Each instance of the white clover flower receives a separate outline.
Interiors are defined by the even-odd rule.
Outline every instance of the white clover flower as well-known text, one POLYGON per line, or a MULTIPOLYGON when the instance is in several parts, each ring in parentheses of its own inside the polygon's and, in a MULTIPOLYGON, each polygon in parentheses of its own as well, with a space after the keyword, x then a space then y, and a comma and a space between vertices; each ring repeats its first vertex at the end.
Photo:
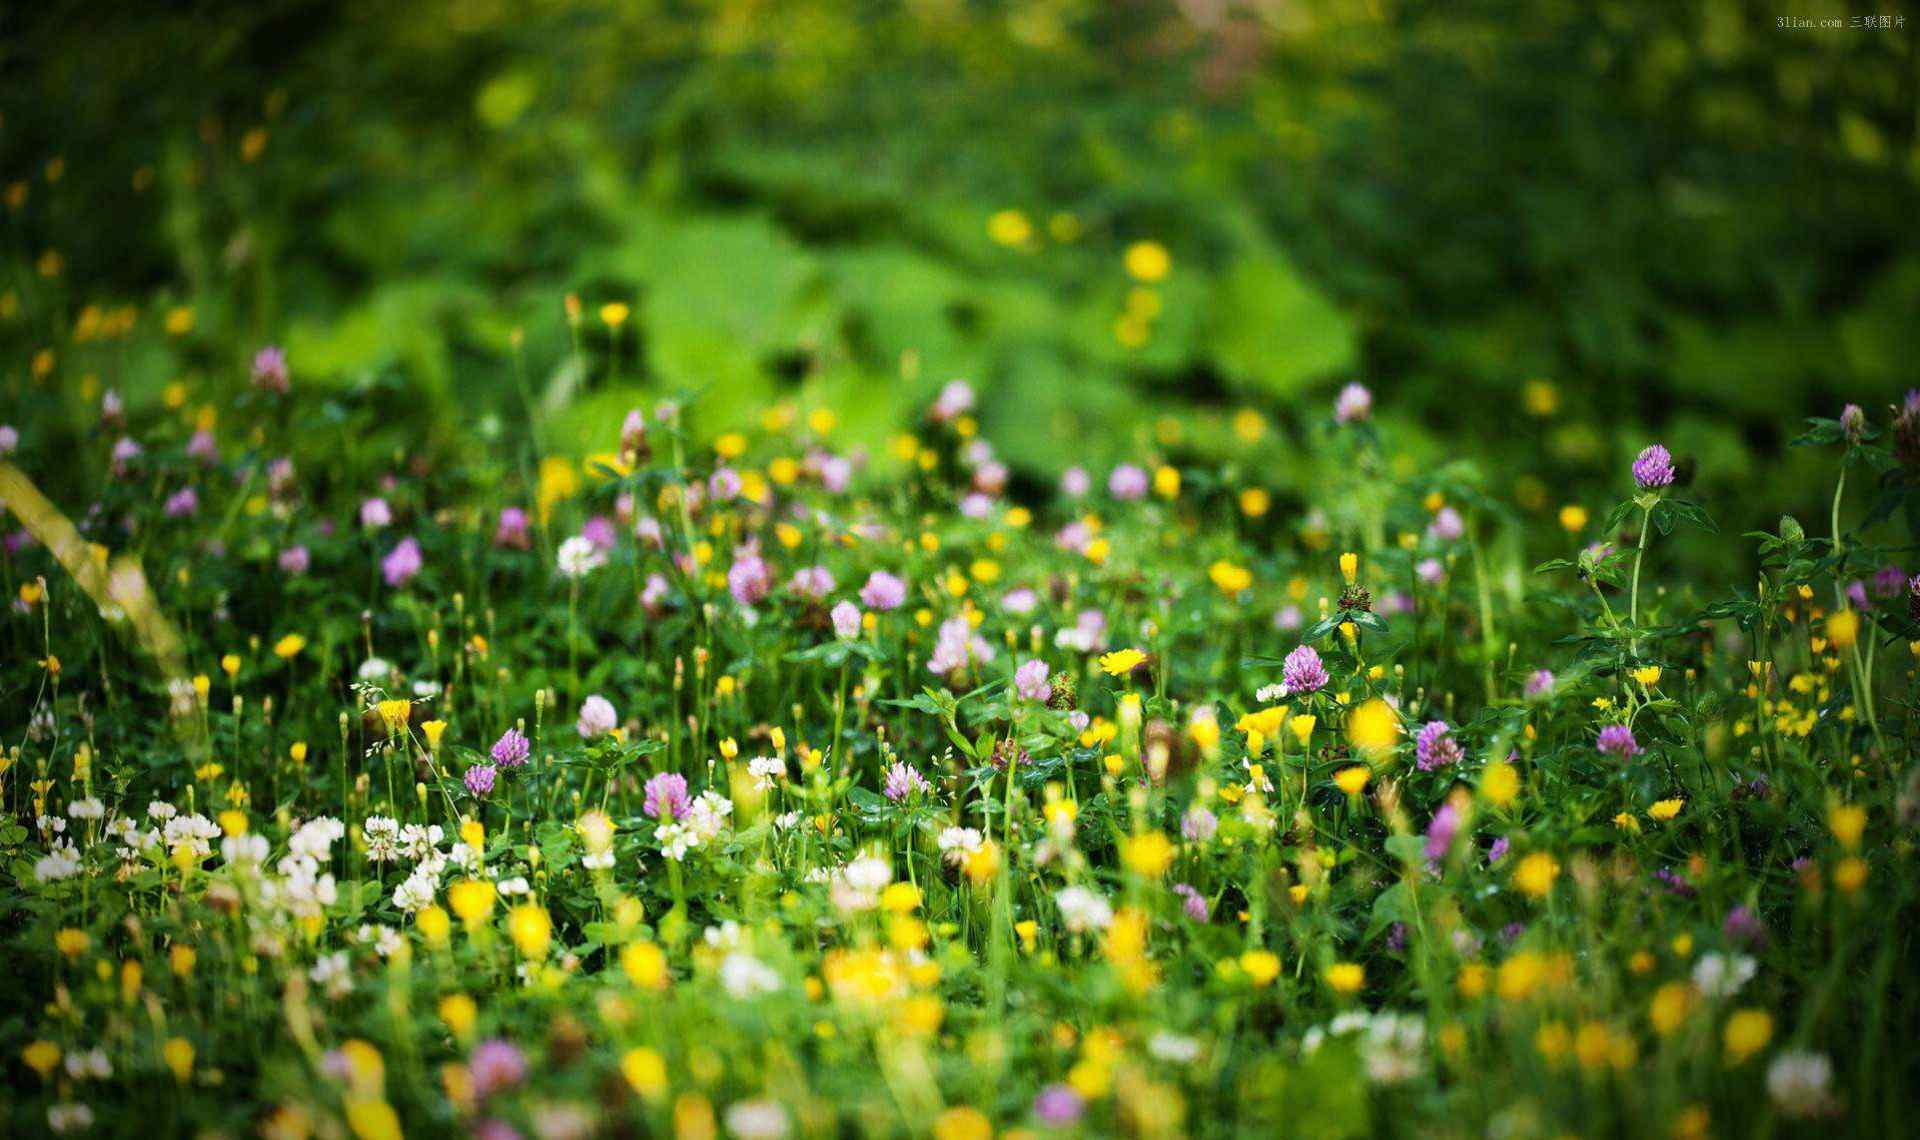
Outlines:
POLYGON ((1076 885, 1064 888, 1055 894, 1055 899, 1067 931, 1077 934, 1106 929, 1112 922, 1114 914, 1111 903, 1103 896, 1086 887, 1076 885))
POLYGON ((1789 1117, 1810 1117, 1820 1115, 1831 1106, 1830 1085, 1832 1077, 1832 1064, 1826 1056, 1806 1051, 1789 1050, 1779 1054, 1769 1066, 1766 1076, 1768 1092, 1777 1107, 1789 1117))
POLYGON ((578 580, 606 563, 606 554, 589 539, 580 534, 568 538, 561 543, 557 553, 557 569, 563 577, 578 580))
POLYGON ((322 956, 309 971, 309 977, 329 997, 335 999, 343 998, 353 990, 349 955, 343 950, 332 954, 322 956))
POLYGON ((78 852, 70 842, 60 841, 55 843, 47 855, 36 861, 34 871, 36 881, 43 884, 64 880, 78 874, 81 868, 78 852))
POLYGON ((1727 956, 1716 953, 1706 953, 1698 960, 1692 972, 1693 984, 1709 999, 1721 999, 1733 996, 1754 976, 1757 967, 1753 958, 1741 955, 1727 956))
POLYGON ((763 995, 778 992, 783 984, 779 974, 770 967, 744 950, 735 950, 727 955, 720 966, 719 975, 723 988, 737 1000, 748 1000, 763 995))

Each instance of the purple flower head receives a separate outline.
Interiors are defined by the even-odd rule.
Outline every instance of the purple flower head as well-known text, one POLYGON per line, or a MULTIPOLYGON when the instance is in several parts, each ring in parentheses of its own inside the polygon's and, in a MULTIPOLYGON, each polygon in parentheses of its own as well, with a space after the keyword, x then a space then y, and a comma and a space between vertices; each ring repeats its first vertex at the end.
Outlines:
POLYGON ((1084 497, 1091 489, 1091 479, 1083 467, 1075 466, 1066 470, 1061 476, 1060 485, 1061 492, 1066 498, 1076 499, 1084 497))
POLYGON ((1273 619, 1273 625, 1276 630, 1284 632, 1290 632, 1300 629, 1304 624, 1304 617, 1299 606, 1288 602, 1275 612, 1273 619))
POLYGON ((497 775, 497 769, 492 764, 480 764, 469 767, 464 776, 464 783, 470 794, 477 798, 483 798, 493 791, 497 775))
POLYGON ((502 548, 527 549, 530 545, 530 521, 526 511, 521 508, 509 506, 501 510, 493 540, 495 545, 502 548))
POLYGON ((1497 864, 1508 854, 1510 847, 1510 841, 1505 836, 1496 838, 1489 848, 1487 857, 1489 865, 1497 864))
POLYGON ((1653 444, 1641 451, 1632 466, 1632 473, 1638 485, 1644 489, 1653 489, 1671 485, 1676 477, 1670 453, 1663 445, 1653 444))
POLYGON ((1426 723, 1419 731, 1416 737, 1416 766, 1423 771, 1430 771, 1458 763, 1464 756, 1462 748, 1452 736, 1449 725, 1445 721, 1435 720, 1426 723))
POLYGON ((598 551, 604 553, 613 551, 617 544, 618 530, 613 520, 603 515, 596 515, 587 519, 581 527, 580 536, 586 539, 598 551))
POLYGON ((1870 608, 1870 604, 1865 583, 1859 580, 1853 580, 1846 588, 1845 592, 1848 600, 1854 609, 1863 611, 1870 608))
POLYGON ((510 1042, 497 1038, 484 1041, 477 1045, 469 1061, 470 1078, 474 1095, 483 1099, 500 1090, 520 1083, 526 1077, 527 1063, 523 1052, 510 1042))
POLYGON ((1439 559, 1433 558, 1428 558, 1419 562, 1414 568, 1417 577, 1423 582, 1429 585, 1438 585, 1444 581, 1445 575, 1445 567, 1439 559))
POLYGON ((1549 670, 1543 668, 1534 672, 1528 679, 1525 685, 1525 695, 1531 698, 1543 697, 1552 694, 1556 681, 1555 675, 1549 670))
POLYGON ((676 820, 684 817, 691 804, 686 778, 678 773, 667 772, 657 774, 648 780, 644 788, 643 813, 654 819, 676 820))
POLYGON ((491 758, 501 767, 512 768, 522 766, 528 761, 530 754, 530 740, 516 728, 508 728, 493 745, 490 751, 491 758))
POLYGON ((401 540, 382 561, 383 576, 390 587, 401 588, 420 572, 424 565, 421 547, 414 537, 408 536, 401 540))
POLYGON ((942 422, 947 422, 967 413, 974 407, 975 395, 972 388, 966 381, 957 379, 948 382, 942 389, 931 410, 932 417, 942 422))
POLYGON ((1054 1083, 1046 1086, 1037 1094, 1033 1103, 1033 1115, 1044 1125, 1055 1128, 1070 1127, 1079 1121, 1084 1111, 1084 1100, 1072 1086, 1064 1083, 1054 1083))
POLYGON ((0 424, 0 456, 5 456, 11 454, 17 449, 19 442, 19 434, 16 428, 9 424, 0 424))
POLYGON ((1427 859, 1434 861, 1444 860, 1450 850, 1462 824, 1461 813, 1450 799, 1441 805, 1432 818, 1427 829, 1424 853, 1427 859))
POLYGON ((189 517, 196 513, 199 505, 197 493, 190 487, 185 487, 168 498, 164 505, 164 514, 170 518, 178 518, 189 517))
POLYGON ((1190 884, 1184 883, 1175 883, 1171 889, 1183 899, 1183 911, 1190 920, 1199 923, 1206 923, 1210 917, 1210 905, 1206 897, 1190 884))
POLYGON ((1866 416, 1864 411, 1859 405, 1850 403, 1844 406, 1839 418, 1840 425, 1846 438, 1850 443, 1857 442, 1863 437, 1866 427, 1866 416))
POLYGON ((882 792, 889 801, 900 802, 915 794, 925 794, 931 790, 931 785, 914 767, 898 760, 888 768, 882 792))
POLYGON ((1430 537, 1442 542, 1453 542, 1461 538, 1465 533, 1464 520, 1452 506, 1443 506, 1436 514, 1429 526, 1427 532, 1430 537))
POLYGON ((253 358, 250 373, 250 381, 256 388, 284 395, 290 387, 290 372, 284 350, 280 346, 269 345, 259 349, 253 358))
POLYGON ((295 545, 282 551, 277 558, 278 567, 285 574, 296 576, 306 573, 310 565, 310 553, 304 545, 295 545))
POLYGON ((1149 476, 1143 468, 1129 463, 1124 463, 1115 467, 1109 476, 1108 491, 1113 498, 1124 501, 1131 501, 1143 498, 1149 489, 1149 476))
POLYGON ((1049 682, 1049 671, 1045 662, 1038 659, 1031 659, 1021 664, 1017 669, 1015 675, 1015 687, 1020 697, 1029 701, 1044 702, 1050 699, 1053 690, 1049 682))
POLYGON ((617 712, 608 700, 599 694, 592 694, 583 701, 576 723, 576 730, 583 739, 592 739, 612 732, 618 722, 617 712))
POLYGON ((833 591, 836 584, 834 577, 824 566, 815 565, 797 569, 790 580, 790 588, 796 593, 815 600, 822 600, 833 591))
POLYGON ((629 411, 623 421, 620 440, 620 448, 622 455, 636 460, 647 451, 645 418, 640 409, 634 408, 629 411))
POLYGON ((1334 412, 1336 421, 1341 424, 1348 424, 1365 420, 1370 417, 1373 401, 1372 393, 1363 385, 1357 382, 1351 382, 1342 388, 1336 399, 1334 412))
POLYGON ((1883 599, 1896 597, 1907 590, 1907 578, 1903 569, 1894 565, 1887 565, 1876 571, 1873 580, 1873 592, 1875 596, 1883 599))
POLYGON ((1283 683, 1288 693, 1292 694, 1316 692, 1328 684, 1329 678, 1317 652, 1310 645, 1301 645, 1287 655, 1283 664, 1283 683))
POLYGON ((384 498, 372 497, 363 502, 360 509, 360 519, 362 526, 368 529, 378 529, 390 525, 393 520, 391 508, 384 498))
POLYGON ((207 463, 214 461, 218 455, 217 443, 212 431, 197 430, 190 439, 185 450, 188 457, 207 463))
POLYGON ((1636 740, 1630 727, 1622 724, 1612 724, 1603 727, 1599 732, 1596 745, 1599 752, 1624 760, 1629 759, 1640 754, 1643 750, 1636 740))
POLYGON ((1753 909, 1744 905, 1736 905, 1727 914, 1723 923, 1723 932, 1730 941, 1757 948, 1766 942, 1768 933, 1765 923, 1753 909))
POLYGON ((1204 844, 1214 836, 1218 827, 1218 819, 1210 810, 1201 805, 1195 804, 1183 814, 1181 824, 1181 836, 1189 842, 1204 844))
POLYGON ((115 443, 111 453, 111 469, 117 474, 123 474, 131 464, 141 456, 144 450, 138 442, 129 437, 123 437, 115 443))
POLYGON ((728 588, 735 601, 743 607, 753 605, 764 599, 771 590, 771 572, 757 551, 750 550, 737 557, 727 574, 728 588))
POLYGON ((709 479, 709 489, 713 499, 717 502, 729 502, 738 497, 742 489, 742 480, 739 474, 729 467, 721 466, 714 471, 709 479))
POLYGON ((862 614, 858 607, 849 601, 843 599, 830 610, 830 617, 837 637, 843 640, 852 640, 859 635, 862 622, 862 614))
POLYGON ((965 518, 977 520, 987 518, 992 512, 993 500, 988 494, 976 491, 970 493, 963 497, 959 505, 960 514, 965 518))
POLYGON ((1667 868, 1661 868, 1655 871, 1655 878, 1663 884, 1669 892, 1679 897, 1690 898, 1697 894, 1696 888, 1681 875, 1667 868))
POLYGON ((877 570, 872 572, 859 593, 861 600, 868 608, 881 612, 888 612, 901 606, 906 599, 907 587, 903 580, 888 572, 877 570))
POLYGON ((1009 614, 1016 616, 1025 616, 1032 613, 1039 605, 1038 595, 1029 587, 1018 587, 1007 592, 1001 599, 1002 609, 1009 614))

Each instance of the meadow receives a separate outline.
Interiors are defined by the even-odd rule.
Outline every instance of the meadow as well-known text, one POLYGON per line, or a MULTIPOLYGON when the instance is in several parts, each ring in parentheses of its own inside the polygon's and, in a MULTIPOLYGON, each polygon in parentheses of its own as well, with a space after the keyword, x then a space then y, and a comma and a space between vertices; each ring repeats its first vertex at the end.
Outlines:
MULTIPOLYGON (((1412 272, 1285 235, 1318 194, 1266 202, 1248 139, 1273 132, 1304 170, 1346 136, 1329 120, 1249 124, 1305 78, 1245 79, 1226 29, 1194 73, 1141 49, 1174 27, 1039 5, 1002 23, 952 12, 860 20, 824 3, 746 29, 722 10, 611 48, 592 4, 511 20, 494 4, 383 16, 374 53, 353 10, 281 59, 277 5, 194 49, 233 67, 210 93, 157 82, 151 134, 112 129, 175 26, 162 17, 102 29, 96 148, 73 144, 26 98, 1 99, 7 241, 0 291, 0 953, 0 1130, 12 1135, 675 1137, 1676 1136, 1906 1135, 1920 1105, 1916 670, 1920 668, 1920 401, 1898 326, 1914 278, 1888 244, 1875 283, 1838 301, 1839 238, 1769 263, 1847 330, 1797 367, 1676 302, 1637 357, 1630 287, 1681 267, 1596 266, 1574 292, 1621 302, 1506 321, 1519 292, 1473 310, 1412 272), (1051 83, 1110 115, 1045 162, 1058 120, 989 127, 995 95, 1051 83), (916 136, 913 102, 866 104, 893 66, 974 92, 916 136), (1250 83, 1268 99, 1188 112, 1179 84, 1250 83), (854 108, 899 147, 876 159, 834 132, 854 108), (582 52, 566 80, 503 42, 582 52), (787 155, 755 146, 774 106, 793 119, 787 155), (920 147, 995 139, 939 173, 920 147), (471 124, 426 126, 437 89, 471 124), (797 27, 826 48, 783 56, 797 27)), ((1858 128, 1824 184, 1869 217, 1914 186, 1858 128)), ((1726 220, 1686 296, 1741 292, 1768 221, 1726 220)), ((74 28, 28 21, 43 91, 72 78, 74 28)), ((1383 94, 1336 36, 1314 48, 1335 85, 1383 94)), ((1664 32, 1613 8, 1607 38, 1664 32)))

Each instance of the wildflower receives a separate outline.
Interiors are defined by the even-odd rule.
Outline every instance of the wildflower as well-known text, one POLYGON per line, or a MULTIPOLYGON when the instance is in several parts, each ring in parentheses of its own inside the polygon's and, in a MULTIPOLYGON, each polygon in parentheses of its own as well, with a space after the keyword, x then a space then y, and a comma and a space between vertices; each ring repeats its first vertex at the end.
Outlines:
POLYGON ((1398 717, 1390 705, 1380 698, 1372 698, 1348 714, 1347 733, 1350 743, 1361 752, 1376 758, 1398 742, 1401 730, 1398 717))
POLYGON ((1860 628, 1859 614, 1854 608, 1837 610, 1826 619, 1825 630, 1827 639, 1837 649, 1848 649, 1857 642, 1860 628))
POLYGON ((274 645, 273 650, 274 655, 283 660, 290 659, 300 653, 307 644, 307 640, 304 636, 297 634, 288 634, 279 639, 274 645))
POLYGON ((374 530, 384 528, 392 523, 393 517, 391 508, 384 498, 374 497, 366 500, 362 503, 359 514, 361 524, 365 529, 374 530))
POLYGON ((1536 852, 1522 859, 1512 874, 1512 881, 1515 887, 1531 897, 1543 898, 1551 891, 1561 871, 1560 863, 1552 855, 1542 852, 1536 852))
POLYGON ((558 572, 565 578, 577 580, 584 577, 607 562, 607 555, 590 539, 582 534, 569 537, 560 544, 556 558, 558 572))
POLYGON ((498 1091, 519 1084, 526 1077, 527 1065, 524 1053, 516 1046, 504 1039, 494 1038, 482 1042, 475 1048, 469 1060, 468 1067, 475 1097, 484 1100, 498 1091))
POLYGON ((1055 1082, 1046 1086, 1035 1096, 1032 1108, 1034 1117, 1047 1127, 1058 1128, 1070 1127, 1078 1122, 1084 1113, 1085 1102, 1081 1095, 1069 1084, 1055 1082))
POLYGON ((900 607, 906 599, 907 587, 903 580, 887 572, 877 570, 872 572, 859 593, 862 602, 870 609, 881 612, 889 612, 900 607))
POLYGON ((832 623, 837 639, 849 641, 859 636, 862 623, 862 612, 849 601, 843 600, 834 606, 830 613, 832 623))
POLYGON ((1110 676, 1120 676, 1130 673, 1146 661, 1146 655, 1138 649, 1128 648, 1103 654, 1099 659, 1099 667, 1110 676))
POLYGON ((1429 537, 1441 542, 1455 542, 1465 534, 1464 521, 1456 510, 1449 505, 1438 510, 1427 531, 1429 537))
POLYGON ((1725 1025, 1723 1033, 1723 1051, 1730 1066, 1739 1065, 1766 1046, 1773 1034, 1773 1021, 1771 1015, 1760 1009, 1742 1009, 1734 1012, 1725 1025))
POLYGON ((284 350, 280 346, 268 345, 259 349, 252 359, 249 380, 254 387, 262 391, 283 395, 290 390, 290 372, 284 350))
POLYGON ((1753 958, 1742 955, 1727 956, 1716 953, 1702 954, 1691 972, 1691 979, 1695 988, 1707 998, 1717 1000, 1733 996, 1756 974, 1757 965, 1753 958))
POLYGON ((1365 968, 1360 964, 1348 962, 1336 962, 1326 967, 1324 977, 1330 987, 1337 993, 1349 995, 1359 992, 1365 985, 1365 968))
POLYGON ((1642 450, 1632 465, 1632 474, 1639 487, 1646 491, 1669 486, 1675 481, 1675 471, 1670 453, 1661 444, 1653 444, 1642 450))
POLYGON ((1611 724, 1603 727, 1599 732, 1596 747, 1602 754, 1609 755, 1621 760, 1628 760, 1644 751, 1634 738, 1631 728, 1623 724, 1611 724))
MULTIPOLYGON (((468 878, 457 881, 448 888, 448 901, 455 915, 471 929, 484 920, 492 913, 497 891, 493 883, 485 879, 468 878)), ((424 920, 426 911, 419 917, 424 920)))
POLYGON ((583 701, 576 723, 576 730, 583 739, 591 740, 612 732, 618 723, 618 717, 613 705, 600 694, 592 694, 583 701))
POLYGON ((468 768, 463 778, 465 786, 470 794, 477 798, 484 798, 492 792, 496 781, 497 770, 490 764, 477 764, 468 768))
POLYGON ((1667 821, 1676 817, 1680 812, 1686 803, 1685 799, 1673 798, 1655 802, 1648 810, 1649 817, 1657 821, 1667 821))
POLYGON ((509 728, 495 741, 490 750, 490 756, 496 765, 505 768, 516 768, 526 764, 530 755, 530 743, 527 737, 516 728, 509 728))
POLYGON ((1370 418, 1373 402, 1372 394, 1365 386, 1357 382, 1350 382, 1341 389, 1336 400, 1334 413, 1336 422, 1343 425, 1362 421, 1370 418))
POLYGON ((1136 873, 1149 878, 1157 878, 1164 874, 1172 862, 1174 851, 1170 840, 1160 831, 1149 831, 1120 840, 1120 856, 1123 864, 1136 873))
POLYGON ((1310 693, 1318 691, 1329 682, 1329 677, 1316 650, 1308 645, 1300 645, 1288 654, 1283 663, 1282 682, 1286 692, 1290 694, 1310 693))
POLYGON ((415 538, 409 536, 402 539, 382 560, 383 577, 389 586, 396 589, 404 586, 422 570, 424 564, 421 547, 415 538))
POLYGON ((1143 498, 1149 490, 1149 477, 1146 471, 1139 466, 1129 463, 1124 463, 1116 466, 1110 474, 1108 482, 1108 492, 1114 498, 1121 501, 1133 501, 1143 498))
POLYGON ((1364 765, 1356 765, 1340 769, 1334 776, 1336 785, 1341 791, 1350 796, 1358 795, 1364 790, 1372 775, 1371 769, 1364 765))
POLYGON ((530 959, 540 959, 546 956, 551 940, 552 923, 550 915, 544 906, 529 902, 514 907, 507 916, 507 926, 510 937, 521 956, 530 959))
POLYGON ((1822 1115, 1832 1108, 1832 1099, 1829 1091, 1832 1075, 1832 1064, 1825 1055, 1790 1049, 1778 1054, 1769 1066, 1766 1076, 1768 1093, 1777 1108, 1787 1116, 1804 1118, 1822 1115))
POLYGON ((1218 829, 1218 818, 1203 805, 1193 804, 1182 816, 1181 828, 1182 836, 1187 842, 1204 844, 1212 838, 1218 829))
POLYGON ((1277 955, 1268 950, 1253 950, 1242 954, 1238 961, 1240 968, 1257 988, 1263 988, 1270 984, 1277 978, 1280 967, 1280 961, 1277 955))
POLYGON ((931 785, 914 767, 904 762, 896 761, 887 770, 883 791, 887 799, 896 802, 902 801, 913 795, 931 792, 931 785))
POLYGON ((1850 403, 1844 406, 1839 418, 1839 424, 1848 443, 1858 443, 1864 435, 1867 426, 1865 412, 1859 405, 1850 403))
POLYGON ((1429 771, 1454 765, 1464 758, 1463 748, 1452 737, 1449 725, 1445 721, 1435 720, 1423 725, 1416 738, 1416 764, 1421 771, 1429 771))
POLYGON ((1031 659, 1022 663, 1015 672, 1015 688, 1020 697, 1027 700, 1044 703, 1051 697, 1052 688, 1048 681, 1049 671, 1045 662, 1038 659, 1031 659))
POLYGON ((1063 924, 1070 933, 1082 933, 1106 929, 1114 919, 1112 905, 1102 896, 1088 888, 1076 885, 1064 888, 1055 894, 1055 901, 1061 913, 1063 924))

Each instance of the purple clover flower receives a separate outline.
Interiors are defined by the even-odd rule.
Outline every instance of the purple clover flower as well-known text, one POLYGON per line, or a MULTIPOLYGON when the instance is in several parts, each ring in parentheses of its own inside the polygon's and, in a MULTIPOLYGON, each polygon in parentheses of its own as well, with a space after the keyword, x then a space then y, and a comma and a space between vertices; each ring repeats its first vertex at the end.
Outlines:
POLYGON ((1630 727, 1623 724, 1611 724, 1603 727, 1598 734, 1596 746, 1601 753, 1614 756, 1619 759, 1626 760, 1640 754, 1643 750, 1636 740, 1630 727))
POLYGON ((643 812, 650 818, 672 820, 684 817, 691 804, 686 778, 682 775, 670 772, 657 774, 647 781, 644 790, 643 812))
POLYGON ((497 776, 497 770, 492 764, 478 764, 469 768, 464 775, 464 783, 470 794, 477 798, 484 798, 493 791, 497 776))
POLYGON ((1641 488, 1650 490, 1671 485, 1676 477, 1671 455, 1661 444, 1653 444, 1641 451, 1632 466, 1632 473, 1637 483, 1641 488))
POLYGON ((1463 749, 1451 735, 1450 726, 1443 720, 1434 720, 1426 723, 1419 731, 1416 737, 1416 764, 1421 771, 1429 771, 1454 765, 1464 758, 1463 749))
POLYGON ((876 570, 872 572, 859 593, 861 600, 868 608, 881 612, 887 612, 898 608, 906 601, 907 585, 902 579, 885 571, 876 570))
POLYGON ((1330 680, 1317 652, 1310 645, 1301 645, 1287 655, 1283 664, 1283 683, 1288 693, 1311 693, 1323 688, 1330 680))
POLYGON ((409 536, 401 540, 382 561, 382 570, 385 580, 389 586, 396 589, 404 586, 423 569, 424 562, 421 548, 415 537, 409 536))
POLYGON ((508 728, 493 745, 490 751, 490 756, 499 767, 514 768, 527 764, 530 754, 530 743, 527 737, 516 728, 508 728))
POLYGON ((1049 671, 1045 662, 1038 659, 1030 659, 1019 666, 1015 674, 1015 686, 1019 696, 1029 701, 1042 702, 1049 700, 1052 694, 1052 688, 1049 682, 1049 671))
POLYGON ((915 794, 925 794, 931 790, 931 785, 914 767, 904 762, 896 761, 887 769, 883 793, 888 800, 898 803, 915 794))

